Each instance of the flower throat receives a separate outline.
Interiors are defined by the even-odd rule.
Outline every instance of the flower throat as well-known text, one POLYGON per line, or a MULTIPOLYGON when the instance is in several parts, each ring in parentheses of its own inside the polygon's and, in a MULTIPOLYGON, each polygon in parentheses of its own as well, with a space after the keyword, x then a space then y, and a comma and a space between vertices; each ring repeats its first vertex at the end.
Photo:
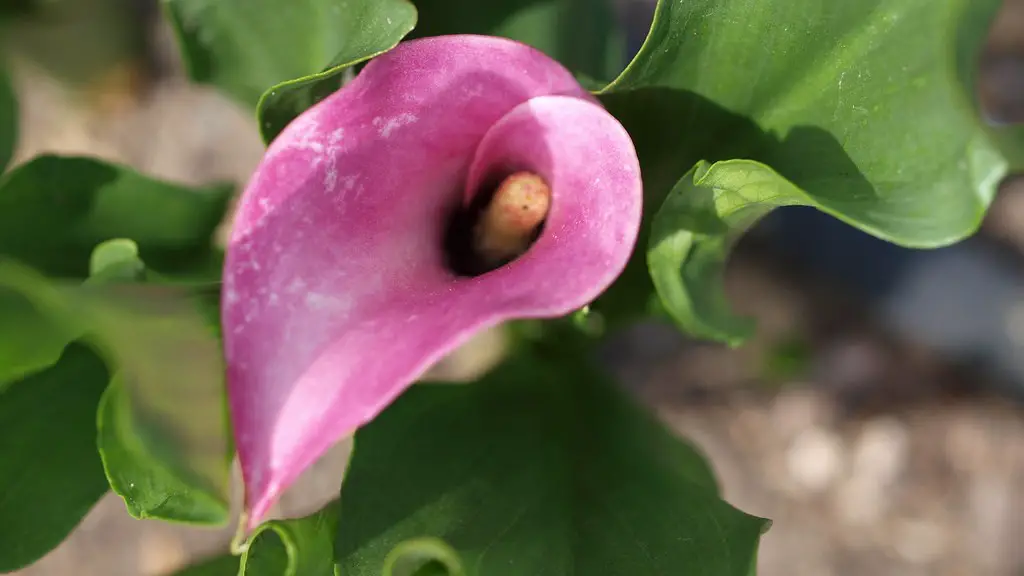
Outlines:
POLYGON ((510 174, 493 185, 482 188, 468 207, 457 210, 453 216, 445 237, 445 250, 449 266, 456 274, 464 276, 476 276, 501 267, 522 255, 539 236, 551 205, 551 189, 539 175, 524 171, 510 174))

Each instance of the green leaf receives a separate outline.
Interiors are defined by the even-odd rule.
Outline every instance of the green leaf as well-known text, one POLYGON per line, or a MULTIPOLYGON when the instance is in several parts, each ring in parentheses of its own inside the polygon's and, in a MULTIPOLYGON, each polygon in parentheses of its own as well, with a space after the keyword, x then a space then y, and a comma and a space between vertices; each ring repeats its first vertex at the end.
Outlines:
POLYGON ((115 238, 129 238, 137 244, 141 257, 150 266, 168 274, 191 271, 207 265, 211 257, 213 234, 223 218, 233 189, 227 185, 196 190, 148 178, 128 168, 87 158, 40 156, 8 173, 0 184, 0 252, 51 276, 82 278, 87 277, 90 255, 97 244, 115 238))
POLYGON ((31 564, 59 545, 107 490, 107 484, 95 445, 95 411, 109 378, 104 362, 83 344, 74 343, 68 346, 54 366, 28 376, 0 391, 0 545, 0 572, 12 571, 31 564))
POLYGON ((15 92, 8 74, 4 68, 0 67, 0 173, 3 173, 13 156, 18 138, 18 117, 19 111, 15 92))
POLYGON ((257 106, 261 132, 268 143, 294 117, 340 87, 342 70, 393 48, 416 24, 416 9, 406 0, 289 0, 285 5, 277 0, 165 0, 168 15, 177 33, 190 76, 194 81, 216 85, 241 102, 257 106))
MULTIPOLYGON (((160 441, 160 431, 153 432, 145 429, 153 426, 154 422, 138 422, 130 399, 126 397, 125 387, 120 377, 115 377, 103 397, 98 410, 98 444, 110 486, 124 500, 129 514, 138 519, 149 518, 201 524, 220 524, 226 522, 225 494, 215 488, 197 489, 164 463, 163 458, 148 452, 149 446, 160 441), (145 439, 138 434, 149 432, 153 438, 145 439)), ((163 453, 173 452, 173 447, 164 447, 163 453)))
MULTIPOLYGON (((151 180, 122 167, 108 165, 91 159, 43 156, 17 168, 0 181, 0 256, 10 256, 50 274, 84 279, 90 271, 90 254, 97 243, 121 236, 131 236, 153 260, 164 266, 163 282, 181 282, 193 277, 197 279, 219 278, 219 253, 212 247, 212 236, 226 210, 230 189, 222 186, 196 191, 151 180)), ((68 332, 65 325, 38 311, 26 297, 0 287, 0 349, 0 387, 12 379, 53 364, 74 335, 68 332)), ((142 262, 128 262, 126 266, 138 268, 142 262)), ((215 313, 208 317, 216 323, 215 313)), ((137 256, 138 244, 132 244, 137 256)), ((132 242, 124 238, 115 242, 132 242)))
POLYGON ((173 574, 180 576, 335 576, 333 557, 334 540, 337 524, 337 500, 318 512, 303 518, 284 520, 272 520, 261 525, 252 536, 241 557, 226 555, 210 559, 173 574))
POLYGON ((8 289, 0 288, 0 316, 3 320, 0 324, 0 393, 6 385, 19 378, 52 365, 59 359, 66 345, 75 338, 75 334, 60 323, 39 312, 35 306, 28 298, 17 292, 8 289))
POLYGON ((334 576, 333 550, 338 514, 336 501, 318 512, 306 517, 292 520, 274 520, 262 524, 253 535, 247 549, 242 557, 240 576, 334 576))
MULTIPOLYGON (((623 122, 636 144, 644 175, 648 212, 641 245, 647 242, 652 213, 675 183, 700 160, 750 159, 766 164, 830 212, 883 239, 910 247, 939 247, 974 233, 1008 165, 983 121, 974 98, 976 63, 991 20, 1001 0, 867 0, 856 2, 824 2, 820 0, 661 0, 645 45, 622 75, 600 93, 604 104, 623 122)), ((613 316, 642 311, 651 287, 639 257, 595 309, 613 316)))
POLYGON ((766 521, 744 514, 720 499, 710 469, 694 448, 674 437, 582 360, 575 359, 571 339, 563 338, 556 345, 515 356, 478 382, 469 385, 417 384, 356 435, 354 455, 341 492, 340 523, 335 551, 340 573, 349 576, 433 574, 502 576, 528 574, 705 574, 745 576, 766 521), (425 566, 429 559, 448 567, 425 566))
POLYGON ((138 517, 208 524, 226 522, 228 512, 230 448, 222 378, 223 370, 219 343, 185 287, 118 283, 87 283, 79 286, 55 283, 11 261, 0 261, 0 289, 14 290, 28 298, 43 313, 75 335, 82 335, 95 345, 115 369, 114 383, 106 394, 99 413, 99 448, 111 487, 125 499, 129 512, 138 517))
POLYGON ((133 281, 142 280, 145 274, 145 265, 139 257, 137 244, 129 239, 118 238, 101 243, 94 249, 90 258, 88 282, 133 281))
POLYGON ((754 331, 751 319, 736 317, 728 308, 720 282, 725 261, 735 235, 775 207, 795 205, 813 206, 830 211, 816 203, 814 199, 763 164, 744 160, 732 160, 709 164, 701 161, 675 186, 654 218, 647 255, 651 278, 667 312, 688 332, 697 336, 738 345, 754 331))
POLYGON ((610 78, 619 73, 623 66, 624 39, 621 31, 616 25, 612 3, 607 0, 490 0, 483 2, 476 0, 414 0, 419 16, 419 24, 409 37, 414 38, 440 35, 473 33, 508 37, 529 44, 561 62, 571 70, 593 78, 610 78))

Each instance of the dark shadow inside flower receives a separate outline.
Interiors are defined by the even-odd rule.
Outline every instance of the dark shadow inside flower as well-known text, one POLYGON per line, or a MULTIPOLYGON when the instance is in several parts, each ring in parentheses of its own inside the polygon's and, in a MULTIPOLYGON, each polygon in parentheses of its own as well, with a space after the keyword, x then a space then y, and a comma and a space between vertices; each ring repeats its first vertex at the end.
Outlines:
MULTIPOLYGON (((483 183, 476 191, 470 191, 471 199, 466 203, 461 203, 452 210, 445 233, 443 247, 448 267, 456 276, 475 277, 512 263, 525 252, 542 235, 550 206, 539 198, 509 198, 510 184, 524 177, 533 177, 544 181, 526 166, 511 170, 506 167, 492 168, 484 177, 483 183), (535 217, 511 221, 506 212, 510 208, 535 217), (512 201, 516 201, 516 206, 507 206, 512 201)), ((545 191, 551 192, 544 182, 545 191)))
MULTIPOLYGON (((499 267, 488 264, 474 247, 474 232, 494 198, 496 192, 501 182, 511 175, 511 172, 496 172, 485 180, 485 184, 474 195, 467 205, 459 201, 451 211, 444 236, 443 245, 447 265, 452 272, 459 276, 474 277, 499 267)), ((543 227, 543 222, 534 233, 531 243, 536 239, 543 227)))

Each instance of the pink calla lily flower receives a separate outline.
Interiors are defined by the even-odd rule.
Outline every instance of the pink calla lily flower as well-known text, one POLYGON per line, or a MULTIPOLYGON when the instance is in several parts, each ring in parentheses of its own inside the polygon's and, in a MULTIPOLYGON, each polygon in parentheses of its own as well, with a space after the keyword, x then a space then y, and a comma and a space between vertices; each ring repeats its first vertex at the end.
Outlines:
POLYGON ((643 192, 636 154, 628 134, 560 64, 528 46, 505 39, 477 36, 446 36, 409 41, 370 62, 351 83, 300 115, 273 141, 241 198, 227 251, 222 306, 229 398, 237 449, 244 477, 247 531, 259 525, 285 488, 335 443, 372 419, 439 359, 482 329, 510 319, 563 316, 595 299, 622 271, 637 240, 643 192), (476 276, 454 273, 446 243, 454 213, 500 179, 516 171, 539 176, 550 188, 550 208, 535 240, 519 258, 476 276))

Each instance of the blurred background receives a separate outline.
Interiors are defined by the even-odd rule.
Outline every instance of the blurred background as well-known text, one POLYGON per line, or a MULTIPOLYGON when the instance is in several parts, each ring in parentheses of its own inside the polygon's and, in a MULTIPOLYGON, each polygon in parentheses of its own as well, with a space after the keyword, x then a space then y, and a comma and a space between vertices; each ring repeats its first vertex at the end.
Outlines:
MULTIPOLYGON (((668 324, 650 323, 612 337, 603 356, 609 368, 672 428, 690 437, 707 452, 723 483, 726 498, 741 509, 776 521, 762 543, 759 574, 766 576, 1024 576, 1024 258, 1024 177, 1006 181, 978 237, 936 252, 905 250, 873 239, 812 210, 793 208, 772 214, 741 242, 728 270, 727 284, 733 306, 759 320, 758 337, 738 351, 689 340, 668 324)), ((223 180, 245 183, 263 149, 251 113, 208 88, 188 84, 156 0, 0 0, 0 32, 20 99, 21 128, 16 163, 43 152, 87 154, 126 163, 150 175, 192 184, 223 180)), ((129 518, 117 497, 107 496, 58 550, 20 575, 163 576, 201 556, 223 551, 231 532, 184 528, 129 518)), ((985 53, 980 94, 993 120, 1024 122, 1024 0, 1007 0, 985 53)), ((349 446, 341 444, 280 502, 280 513, 304 513, 335 495, 349 446)), ((493 338, 485 335, 438 366, 438 372, 455 375, 476 370, 493 356, 493 338)), ((617 0, 619 13, 629 29, 629 51, 639 48, 653 12, 654 0, 617 0)))

